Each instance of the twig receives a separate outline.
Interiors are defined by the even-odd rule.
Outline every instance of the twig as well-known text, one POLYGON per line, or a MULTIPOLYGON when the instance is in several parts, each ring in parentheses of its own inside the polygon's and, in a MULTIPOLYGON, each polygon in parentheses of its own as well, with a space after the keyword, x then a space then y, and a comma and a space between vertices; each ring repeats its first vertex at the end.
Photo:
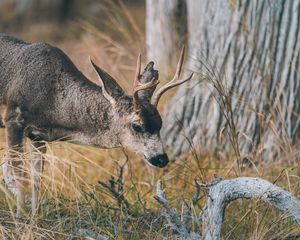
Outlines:
POLYGON ((129 214, 130 205, 129 201, 125 198, 124 193, 124 189, 123 176, 124 168, 126 165, 128 161, 128 157, 126 157, 124 162, 121 166, 116 163, 117 165, 117 169, 118 177, 116 181, 114 177, 115 176, 111 176, 109 182, 109 183, 99 180, 98 183, 110 192, 111 194, 117 202, 120 207, 124 206, 127 213, 128 212, 129 214))
POLYGON ((165 209, 164 215, 168 222, 169 227, 182 237, 184 239, 191 240, 196 239, 200 239, 199 235, 194 233, 190 233, 184 223, 181 219, 180 214, 173 210, 166 198, 165 194, 163 190, 162 183, 163 182, 159 181, 157 183, 157 193, 155 197, 155 198, 165 209))

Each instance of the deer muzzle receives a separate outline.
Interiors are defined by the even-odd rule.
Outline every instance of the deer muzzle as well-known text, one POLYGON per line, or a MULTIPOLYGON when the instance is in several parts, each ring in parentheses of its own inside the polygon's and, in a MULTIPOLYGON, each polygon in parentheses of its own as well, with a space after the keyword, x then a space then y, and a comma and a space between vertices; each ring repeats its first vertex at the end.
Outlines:
POLYGON ((167 155, 165 154, 160 154, 158 155, 157 155, 153 157, 152 157, 148 160, 150 164, 156 167, 162 168, 166 166, 168 164, 169 160, 167 155))

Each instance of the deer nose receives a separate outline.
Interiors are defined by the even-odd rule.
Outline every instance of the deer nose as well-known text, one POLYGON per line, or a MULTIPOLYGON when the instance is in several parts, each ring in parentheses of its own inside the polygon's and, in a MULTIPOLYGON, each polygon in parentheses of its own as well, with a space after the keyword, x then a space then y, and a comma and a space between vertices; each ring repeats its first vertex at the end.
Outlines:
POLYGON ((165 167, 168 163, 169 161, 168 156, 165 154, 160 154, 153 157, 148 160, 150 164, 152 164, 154 166, 161 168, 165 167))

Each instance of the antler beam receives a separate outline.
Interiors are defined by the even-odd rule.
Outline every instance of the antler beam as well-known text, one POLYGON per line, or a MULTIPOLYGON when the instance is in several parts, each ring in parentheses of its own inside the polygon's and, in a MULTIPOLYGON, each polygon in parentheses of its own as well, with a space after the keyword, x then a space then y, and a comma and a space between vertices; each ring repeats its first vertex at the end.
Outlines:
POLYGON ((184 59, 185 49, 185 47, 183 46, 177 66, 175 74, 172 80, 159 89, 152 98, 151 103, 155 106, 157 106, 161 96, 168 90, 174 87, 184 83, 192 78, 194 73, 189 74, 188 77, 187 77, 183 79, 179 79, 181 72, 184 59))

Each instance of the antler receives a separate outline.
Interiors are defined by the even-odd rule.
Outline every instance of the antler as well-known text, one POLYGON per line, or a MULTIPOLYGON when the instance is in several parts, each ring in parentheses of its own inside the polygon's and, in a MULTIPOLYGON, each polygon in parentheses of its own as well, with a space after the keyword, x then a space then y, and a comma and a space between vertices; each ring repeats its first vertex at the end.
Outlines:
POLYGON ((151 81, 144 84, 143 85, 140 81, 141 62, 141 54, 139 54, 138 57, 137 61, 137 65, 135 75, 133 86, 133 97, 134 111, 137 113, 141 112, 140 111, 140 101, 138 96, 138 92, 155 86, 159 83, 159 80, 154 78, 151 81))
POLYGON ((187 81, 191 79, 194 73, 192 73, 187 77, 183 79, 179 79, 181 72, 184 58, 185 50, 185 46, 183 46, 177 66, 177 68, 174 76, 172 80, 159 89, 155 94, 152 99, 151 102, 154 106, 157 106, 160 98, 166 91, 187 81))

